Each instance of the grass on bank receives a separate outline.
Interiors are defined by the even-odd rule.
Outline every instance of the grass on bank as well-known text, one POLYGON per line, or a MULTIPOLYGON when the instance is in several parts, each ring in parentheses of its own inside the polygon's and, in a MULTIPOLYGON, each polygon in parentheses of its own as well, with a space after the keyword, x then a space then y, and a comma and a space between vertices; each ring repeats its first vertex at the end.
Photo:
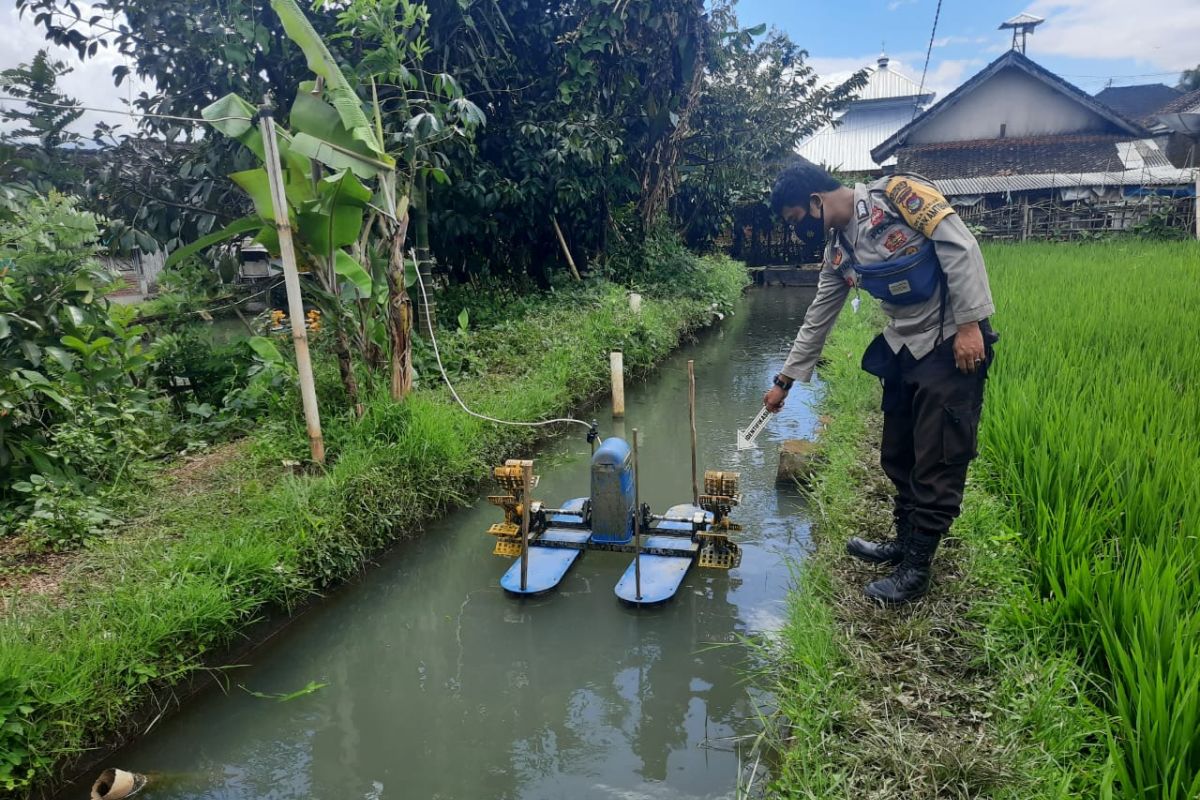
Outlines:
MULTIPOLYGON (((383 387, 366 387, 362 420, 346 412, 323 419, 332 462, 322 475, 283 475, 279 459, 307 455, 301 417, 271 421, 239 445, 199 485, 167 480, 130 513, 138 517, 120 540, 97 543, 73 578, 53 599, 9 597, 0 635, 0 787, 16 794, 49 787, 62 761, 128 730, 131 720, 153 697, 165 704, 163 688, 200 667, 207 653, 229 645, 251 621, 273 608, 286 608, 360 569, 369 557, 397 538, 413 534, 422 521, 465 499, 488 465, 536 436, 529 428, 492 426, 459 412, 432 373, 404 403, 392 403, 383 387)), ((605 283, 522 305, 522 313, 475 332, 442 332, 443 353, 466 401, 479 411, 503 418, 529 421, 563 413, 606 386, 609 350, 623 348, 627 370, 645 370, 670 352, 687 333, 712 321, 714 299, 730 305, 746 282, 744 266, 723 258, 706 258, 697 279, 707 288, 696 297, 647 297, 639 314, 631 314, 624 289, 605 283)), ((331 386, 337 379, 329 368, 323 378, 331 386)))
POLYGON ((823 521, 816 552, 804 565, 774 676, 785 724, 777 793, 791 797, 1087 797, 1190 800, 1200 796, 1200 501, 1200 388, 1200 351, 1189 345, 1190 314, 1200 301, 1200 252, 1194 243, 1121 242, 1080 246, 1042 244, 987 247, 985 253, 998 306, 996 325, 1003 335, 987 392, 979 461, 973 465, 962 516, 953 530, 962 545, 939 552, 935 593, 912 609, 886 613, 864 606, 856 594, 873 571, 850 563, 841 549, 846 536, 886 531, 889 488, 877 469, 878 387, 857 365, 858 356, 882 320, 844 314, 831 344, 826 411, 834 417, 826 436, 828 462, 813 493, 823 521), (980 716, 973 735, 963 735, 963 714, 980 716), (947 711, 954 737, 937 717, 947 711))

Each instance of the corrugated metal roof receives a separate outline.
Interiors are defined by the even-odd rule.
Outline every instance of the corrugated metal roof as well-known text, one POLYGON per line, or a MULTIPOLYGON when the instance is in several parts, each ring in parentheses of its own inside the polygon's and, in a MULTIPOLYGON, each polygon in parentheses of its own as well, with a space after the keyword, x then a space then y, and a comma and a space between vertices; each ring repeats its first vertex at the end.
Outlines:
MULTIPOLYGON (((852 110, 846 113, 837 127, 826 126, 798 146, 796 151, 803 157, 815 163, 842 171, 874 171, 880 168, 870 156, 870 150, 905 124, 912 116, 911 108, 892 108, 889 113, 860 114, 852 110)), ((886 163, 896 163, 894 158, 886 163)))
POLYGON ((1042 18, 1025 12, 1023 12, 1007 20, 999 26, 999 30, 1016 27, 1030 25, 1036 25, 1046 21, 1042 18))
POLYGON ((920 93, 924 93, 918 83, 905 75, 890 68, 887 56, 880 56, 876 68, 870 68, 866 86, 856 95, 856 101, 869 101, 896 98, 914 97, 920 93))
POLYGON ((1192 170, 1169 167, 1147 167, 1143 169, 1115 172, 1067 173, 1056 173, 939 179, 933 181, 940 191, 947 196, 988 194, 1039 190, 1059 188, 1122 186, 1157 186, 1186 185, 1196 180, 1192 170))
MULTIPOLYGON (((880 56, 876 67, 869 69, 868 81, 836 123, 824 127, 798 145, 796 152, 810 161, 843 171, 877 171, 881 167, 870 157, 870 151, 909 122, 913 116, 913 105, 918 100, 919 84, 901 73, 890 69, 887 56, 880 56)), ((926 91, 920 95, 922 109, 932 101, 934 93, 926 91)), ((884 162, 884 166, 896 163, 893 158, 884 162)))

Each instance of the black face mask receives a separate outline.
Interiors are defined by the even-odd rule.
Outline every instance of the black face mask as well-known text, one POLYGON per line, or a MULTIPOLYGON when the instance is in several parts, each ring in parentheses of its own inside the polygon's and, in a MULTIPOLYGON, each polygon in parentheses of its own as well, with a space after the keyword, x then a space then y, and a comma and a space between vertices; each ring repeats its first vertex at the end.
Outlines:
POLYGON ((823 207, 821 207, 821 217, 816 217, 810 213, 805 216, 801 221, 795 224, 795 229, 798 236, 804 243, 813 242, 819 244, 823 243, 825 232, 823 207))

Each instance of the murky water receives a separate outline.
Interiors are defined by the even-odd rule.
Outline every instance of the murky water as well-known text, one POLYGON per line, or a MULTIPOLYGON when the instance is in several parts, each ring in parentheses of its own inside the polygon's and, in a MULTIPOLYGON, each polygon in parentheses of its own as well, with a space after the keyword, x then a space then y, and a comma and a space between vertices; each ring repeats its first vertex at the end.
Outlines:
MULTIPOLYGON (((712 798, 733 796, 740 762, 732 737, 755 732, 754 703, 740 675, 748 656, 738 637, 779 627, 789 578, 785 558, 802 554, 809 527, 797 495, 774 484, 778 440, 811 435, 815 423, 808 389, 799 388, 760 439, 761 449, 737 453, 734 430, 750 422, 812 296, 808 291, 772 289, 750 293, 730 320, 672 358, 644 383, 628 385, 626 429, 641 428, 641 496, 657 512, 690 499, 686 359, 696 359, 700 467, 741 470, 744 501, 733 517, 744 526, 742 567, 732 572, 692 569, 675 600, 662 608, 637 610, 622 606, 612 593, 629 556, 599 552, 586 553, 555 593, 525 602, 506 596, 497 584, 509 561, 490 555, 493 539, 483 533, 500 513, 483 500, 433 525, 421 539, 401 545, 366 576, 332 595, 253 657, 253 666, 232 672, 230 691, 209 690, 111 762, 125 768, 165 776, 143 794, 149 798, 232 800, 366 798, 514 798, 712 798), (329 684, 315 693, 281 704, 247 692, 291 693, 312 681, 329 684)), ((587 493, 589 448, 580 436, 551 444, 539 454, 540 497, 552 504, 587 493)), ((606 407, 596 411, 605 436, 615 432, 606 407)))

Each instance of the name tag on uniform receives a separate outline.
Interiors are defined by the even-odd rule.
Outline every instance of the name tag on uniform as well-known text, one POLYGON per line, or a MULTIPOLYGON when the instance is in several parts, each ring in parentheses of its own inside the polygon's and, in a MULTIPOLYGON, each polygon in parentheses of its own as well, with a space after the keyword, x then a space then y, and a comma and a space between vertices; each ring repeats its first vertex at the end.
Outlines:
POLYGON ((908 280, 903 280, 891 283, 887 287, 889 291, 892 295, 898 295, 907 293, 911 291, 911 287, 908 280))

